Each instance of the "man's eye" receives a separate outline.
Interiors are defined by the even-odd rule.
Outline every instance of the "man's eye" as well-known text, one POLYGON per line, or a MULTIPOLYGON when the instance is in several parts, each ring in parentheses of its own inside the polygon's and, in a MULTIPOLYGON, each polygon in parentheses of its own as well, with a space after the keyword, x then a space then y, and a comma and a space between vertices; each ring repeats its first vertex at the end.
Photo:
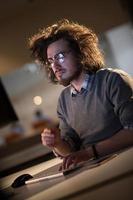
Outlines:
POLYGON ((63 63, 64 61, 64 57, 58 59, 60 63, 63 63))
POLYGON ((60 59, 64 58, 64 54, 63 53, 59 53, 58 55, 58 59, 60 59))

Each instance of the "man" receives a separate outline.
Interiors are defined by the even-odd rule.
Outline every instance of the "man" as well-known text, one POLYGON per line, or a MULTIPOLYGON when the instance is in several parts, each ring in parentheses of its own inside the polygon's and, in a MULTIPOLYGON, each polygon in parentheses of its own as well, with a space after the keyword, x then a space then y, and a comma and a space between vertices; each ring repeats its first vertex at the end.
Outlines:
POLYGON ((49 129, 45 129, 42 134, 42 143, 50 148, 58 155, 64 158, 63 161, 63 169, 69 168, 73 164, 88 160, 95 157, 102 156, 113 153, 133 145, 133 81, 131 77, 123 71, 115 69, 105 68, 103 57, 98 46, 98 38, 92 30, 76 23, 65 20, 61 20, 55 24, 44 29, 30 39, 30 49, 35 59, 41 63, 45 68, 49 78, 54 83, 58 83, 64 85, 65 87, 59 98, 57 112, 60 123, 59 127, 60 131, 54 131, 49 129))

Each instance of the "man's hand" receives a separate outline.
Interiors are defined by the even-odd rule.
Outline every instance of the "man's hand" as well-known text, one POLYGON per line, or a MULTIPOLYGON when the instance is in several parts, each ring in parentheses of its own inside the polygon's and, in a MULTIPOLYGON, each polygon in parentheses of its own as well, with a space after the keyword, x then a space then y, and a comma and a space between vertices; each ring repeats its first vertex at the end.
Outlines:
POLYGON ((41 138, 42 144, 48 147, 53 149, 54 148, 61 142, 60 132, 58 130, 48 129, 47 128, 45 129, 44 130, 41 135, 41 138))
POLYGON ((70 168, 71 166, 75 166, 79 163, 85 161, 86 161, 93 157, 93 153, 91 149, 86 149, 88 150, 83 149, 85 150, 82 150, 72 153, 67 156, 63 158, 63 162, 59 170, 64 170, 70 168))

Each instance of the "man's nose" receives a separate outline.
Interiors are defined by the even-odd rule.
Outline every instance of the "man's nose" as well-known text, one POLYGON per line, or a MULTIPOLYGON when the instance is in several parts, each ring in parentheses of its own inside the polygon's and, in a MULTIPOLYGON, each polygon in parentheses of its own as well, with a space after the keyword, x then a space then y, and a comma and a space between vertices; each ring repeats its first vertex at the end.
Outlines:
POLYGON ((59 61, 55 59, 53 62, 53 68, 57 69, 61 66, 60 65, 59 61))

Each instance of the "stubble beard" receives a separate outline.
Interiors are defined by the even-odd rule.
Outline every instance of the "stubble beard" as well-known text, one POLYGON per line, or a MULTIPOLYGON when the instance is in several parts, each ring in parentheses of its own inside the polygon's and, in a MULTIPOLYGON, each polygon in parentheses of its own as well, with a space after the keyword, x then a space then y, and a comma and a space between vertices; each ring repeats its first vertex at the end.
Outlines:
POLYGON ((73 80, 78 78, 82 72, 82 68, 80 67, 78 67, 74 74, 68 78, 64 79, 62 79, 58 81, 59 83, 60 84, 66 87, 66 86, 70 85, 70 84, 73 80))

